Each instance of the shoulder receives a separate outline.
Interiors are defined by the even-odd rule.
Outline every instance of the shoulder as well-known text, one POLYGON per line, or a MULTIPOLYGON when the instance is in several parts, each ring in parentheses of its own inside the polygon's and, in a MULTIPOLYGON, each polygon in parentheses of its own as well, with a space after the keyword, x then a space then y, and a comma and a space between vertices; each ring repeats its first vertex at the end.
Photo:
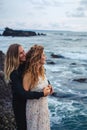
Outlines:
POLYGON ((11 75, 19 73, 18 72, 18 70, 13 70, 11 73, 11 75))
POLYGON ((27 72, 28 73, 25 73, 23 77, 24 79, 28 79, 31 75, 31 74, 27 72))

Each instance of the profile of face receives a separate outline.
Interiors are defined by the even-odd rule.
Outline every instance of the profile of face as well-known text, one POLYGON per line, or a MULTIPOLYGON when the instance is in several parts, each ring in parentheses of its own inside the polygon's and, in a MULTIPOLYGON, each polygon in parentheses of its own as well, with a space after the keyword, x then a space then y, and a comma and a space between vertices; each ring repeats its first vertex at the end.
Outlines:
POLYGON ((23 62, 26 61, 26 54, 23 47, 21 46, 19 46, 19 58, 21 64, 23 62))
POLYGON ((44 65, 46 61, 46 56, 44 52, 44 50, 41 56, 40 65, 44 65))

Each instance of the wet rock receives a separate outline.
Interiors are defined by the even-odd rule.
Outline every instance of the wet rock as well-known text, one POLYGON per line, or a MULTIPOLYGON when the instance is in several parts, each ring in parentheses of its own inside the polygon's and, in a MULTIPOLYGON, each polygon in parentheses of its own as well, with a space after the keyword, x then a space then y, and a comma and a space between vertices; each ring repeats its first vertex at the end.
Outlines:
POLYGON ((43 33, 39 34, 41 33, 36 34, 39 36, 43 35, 41 36, 45 36, 47 35, 43 33))
POLYGON ((41 35, 46 36, 46 34, 41 33, 37 33, 34 31, 30 31, 18 30, 14 30, 10 28, 6 27, 2 35, 3 36, 10 36, 15 37, 15 36, 19 37, 23 37, 36 36, 40 36, 41 35))
POLYGON ((61 55, 57 55, 52 53, 51 56, 53 58, 63 58, 65 57, 61 55))
POLYGON ((50 60, 47 60, 46 63, 48 64, 52 64, 52 65, 56 63, 50 60))
POLYGON ((14 30, 7 27, 6 27, 2 35, 5 36, 14 36, 12 37, 17 36, 27 36, 25 37, 30 36, 36 36, 36 32, 32 31, 28 31, 18 30, 14 30))
POLYGON ((1 50, 0 53, 0 71, 3 70, 4 70, 4 63, 5 55, 1 50))
POLYGON ((69 65, 76 65, 76 63, 72 63, 69 65))
POLYGON ((11 88, 11 84, 7 84, 4 77, 3 66, 4 68, 3 64, 4 66, 4 61, 5 55, 1 50, 0 52, 0 130, 16 130, 16 125, 14 116, 12 106, 12 97, 11 88))
POLYGON ((77 78, 79 79, 75 79, 72 81, 76 81, 82 83, 87 83, 87 78, 77 78))
POLYGON ((0 75, 0 130, 15 130, 16 126, 15 120, 12 107, 12 98, 11 89, 11 85, 6 83, 4 79, 4 75, 2 75, 4 74, 0 75))

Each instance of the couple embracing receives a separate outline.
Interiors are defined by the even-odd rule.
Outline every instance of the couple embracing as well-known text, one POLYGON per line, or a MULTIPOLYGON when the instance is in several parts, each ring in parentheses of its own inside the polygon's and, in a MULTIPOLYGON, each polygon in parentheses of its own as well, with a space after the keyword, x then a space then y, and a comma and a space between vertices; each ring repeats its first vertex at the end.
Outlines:
POLYGON ((13 44, 11 45, 10 45, 7 51, 5 61, 5 76, 6 80, 10 81, 12 85, 12 93, 13 97, 12 100, 12 104, 16 122, 17 128, 17 130, 50 130, 50 125, 49 114, 48 105, 47 96, 53 93, 53 91, 52 87, 48 82, 45 72, 44 66, 46 59, 46 57, 44 51, 44 47, 40 45, 35 45, 31 47, 27 53, 25 53, 24 48, 19 44, 13 44))

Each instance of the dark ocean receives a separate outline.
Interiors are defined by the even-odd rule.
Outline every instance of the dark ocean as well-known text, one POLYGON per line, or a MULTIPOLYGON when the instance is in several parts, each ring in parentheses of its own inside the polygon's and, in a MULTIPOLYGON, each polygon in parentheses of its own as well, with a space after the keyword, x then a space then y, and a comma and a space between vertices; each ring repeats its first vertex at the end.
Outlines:
POLYGON ((46 71, 47 76, 51 83, 54 89, 54 93, 53 95, 48 97, 49 108, 50 114, 51 130, 87 130, 87 32, 82 32, 62 31, 43 31, 39 30, 35 32, 45 33, 46 35, 47 36, 42 36, 22 37, 6 37, 0 36, 0 50, 1 50, 5 53, 6 53, 8 46, 13 43, 20 43, 24 48, 26 52, 32 45, 36 44, 43 45, 45 49, 45 52, 47 57, 47 61, 45 65, 46 71))

